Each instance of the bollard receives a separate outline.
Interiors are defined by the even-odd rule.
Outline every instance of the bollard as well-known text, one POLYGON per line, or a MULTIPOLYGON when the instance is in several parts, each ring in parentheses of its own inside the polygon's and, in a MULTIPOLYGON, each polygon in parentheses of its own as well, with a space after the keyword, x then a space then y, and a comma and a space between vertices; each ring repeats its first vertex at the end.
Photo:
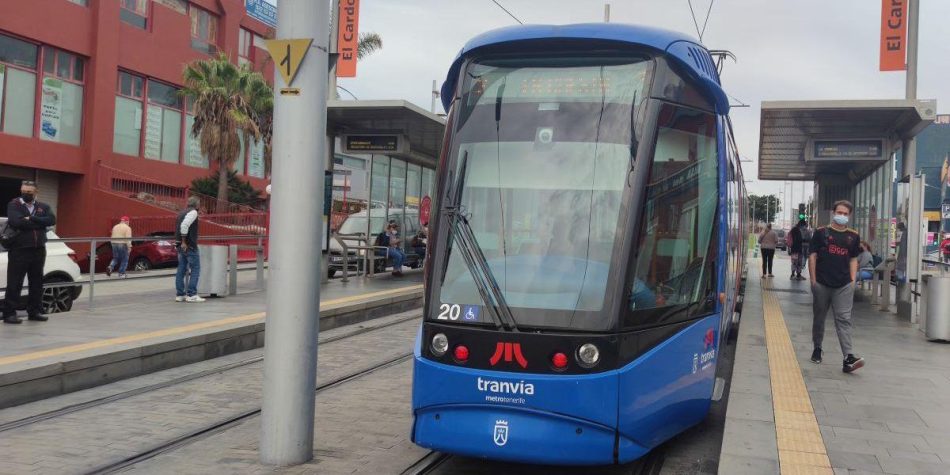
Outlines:
POLYGON ((259 245, 256 249, 256 290, 260 290, 264 289, 264 250, 263 246, 259 245))
POLYGON ((95 267, 97 255, 96 254, 96 240, 92 239, 90 246, 89 269, 89 293, 88 297, 89 305, 89 309, 92 310, 94 305, 93 301, 94 297, 95 267))
POLYGON ((237 266, 238 246, 232 243, 229 247, 229 268, 228 291, 228 295, 237 295, 237 266))

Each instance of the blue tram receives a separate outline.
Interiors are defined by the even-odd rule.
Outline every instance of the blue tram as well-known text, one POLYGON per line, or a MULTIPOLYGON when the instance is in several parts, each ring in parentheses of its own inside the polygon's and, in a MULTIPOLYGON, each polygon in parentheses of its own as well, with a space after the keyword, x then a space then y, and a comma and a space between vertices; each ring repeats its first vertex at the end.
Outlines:
POLYGON ((425 318, 415 346, 412 441, 423 447, 453 454, 523 462, 573 465, 626 463, 704 419, 713 398, 718 352, 735 320, 745 248, 745 191, 728 113, 729 104, 712 57, 702 45, 681 34, 647 27, 617 24, 582 24, 561 26, 518 26, 491 31, 468 41, 451 67, 441 95, 448 113, 427 262, 425 318))

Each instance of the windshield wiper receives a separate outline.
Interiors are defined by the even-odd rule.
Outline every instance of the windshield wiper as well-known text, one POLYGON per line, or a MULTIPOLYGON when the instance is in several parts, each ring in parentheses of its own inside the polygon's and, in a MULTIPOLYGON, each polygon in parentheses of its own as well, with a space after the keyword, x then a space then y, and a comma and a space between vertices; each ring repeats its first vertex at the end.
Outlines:
POLYGON ((481 297, 492 316, 493 322, 499 330, 506 329, 512 331, 518 331, 515 320, 500 288, 475 237, 467 218, 462 211, 459 203, 464 185, 467 166, 468 152, 466 151, 461 160, 452 201, 453 205, 444 207, 443 212, 450 221, 452 233, 449 238, 458 244, 461 255, 471 275, 481 297))

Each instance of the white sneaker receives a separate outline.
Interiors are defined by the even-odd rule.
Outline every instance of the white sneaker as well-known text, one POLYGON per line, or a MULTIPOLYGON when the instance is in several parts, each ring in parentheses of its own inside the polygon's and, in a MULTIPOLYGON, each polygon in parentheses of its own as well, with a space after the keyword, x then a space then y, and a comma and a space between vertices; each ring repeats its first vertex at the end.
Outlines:
POLYGON ((185 297, 183 296, 176 296, 175 299, 176 302, 183 302, 185 301, 185 297))
POLYGON ((195 296, 190 296, 185 298, 185 302, 194 303, 204 302, 207 300, 197 295, 193 295, 195 296))

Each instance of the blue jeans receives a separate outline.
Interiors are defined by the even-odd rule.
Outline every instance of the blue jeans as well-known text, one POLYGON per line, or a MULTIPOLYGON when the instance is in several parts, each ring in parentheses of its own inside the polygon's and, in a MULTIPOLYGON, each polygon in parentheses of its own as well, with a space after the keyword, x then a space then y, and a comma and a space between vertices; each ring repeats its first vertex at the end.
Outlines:
POLYGON ((391 257, 393 261, 393 271, 395 272, 400 271, 403 263, 405 259, 405 254, 401 249, 397 248, 389 248, 388 251, 389 257, 391 257))
POLYGON ((868 270, 859 270, 857 274, 857 280, 860 281, 869 281, 873 279, 872 271, 868 270))
POLYGON ((119 274, 121 275, 126 273, 129 257, 129 247, 126 245, 120 245, 112 244, 112 253, 113 257, 109 265, 109 269, 118 269, 119 274))
POLYGON ((197 294, 197 290, 198 280, 200 276, 200 264, 199 253, 197 249, 190 248, 186 251, 178 250, 178 265, 175 278, 176 292, 176 296, 193 296, 197 294), (188 283, 186 295, 185 282, 185 275, 189 268, 191 273, 188 283))

